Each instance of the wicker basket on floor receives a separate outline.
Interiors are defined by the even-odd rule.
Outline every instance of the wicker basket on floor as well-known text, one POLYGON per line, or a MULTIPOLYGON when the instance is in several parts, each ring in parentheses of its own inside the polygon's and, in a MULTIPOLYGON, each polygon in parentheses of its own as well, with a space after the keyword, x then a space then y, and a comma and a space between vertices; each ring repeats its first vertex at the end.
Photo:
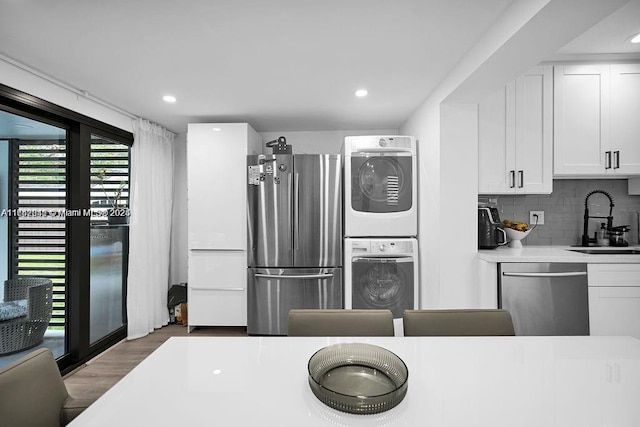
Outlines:
POLYGON ((6 280, 4 286, 4 302, 23 300, 27 299, 27 316, 0 322, 0 355, 21 351, 36 346, 42 342, 52 314, 52 303, 53 285, 51 279, 35 277, 21 277, 21 278, 6 280))

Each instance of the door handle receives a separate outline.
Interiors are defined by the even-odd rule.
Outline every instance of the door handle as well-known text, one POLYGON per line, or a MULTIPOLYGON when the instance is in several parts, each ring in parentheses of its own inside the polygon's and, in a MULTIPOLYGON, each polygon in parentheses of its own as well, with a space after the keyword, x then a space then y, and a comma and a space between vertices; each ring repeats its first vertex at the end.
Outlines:
POLYGON ((620 152, 618 151, 614 151, 614 164, 613 168, 617 170, 620 166, 620 152))
POLYGON ((299 230, 299 175, 297 171, 294 176, 294 245, 293 249, 298 251, 299 247, 299 236, 298 238, 299 230))
POLYGON ((293 251, 295 246, 294 237, 294 228, 293 230, 294 216, 295 214, 293 208, 294 201, 293 200, 293 192, 292 185, 293 174, 289 174, 288 187, 287 192, 288 190, 288 197, 289 219, 289 223, 291 228, 290 233, 291 231, 290 242, 290 250, 293 251))
POLYGON ((190 251, 195 252, 244 252, 247 250, 243 249, 227 249, 207 248, 191 248, 190 251))
POLYGON ((509 187, 511 188, 515 188, 515 170, 511 170, 510 173, 510 183, 509 187))
POLYGON ((258 273, 253 275, 256 277, 261 278, 289 279, 325 279, 333 277, 333 273, 322 274, 300 275, 289 275, 267 274, 258 273))
POLYGON ((605 169, 611 169, 611 151, 606 151, 605 154, 605 169))
POLYGON ((518 187, 521 188, 523 188, 524 175, 524 171, 522 170, 521 170, 518 172, 519 176, 519 183, 518 187))

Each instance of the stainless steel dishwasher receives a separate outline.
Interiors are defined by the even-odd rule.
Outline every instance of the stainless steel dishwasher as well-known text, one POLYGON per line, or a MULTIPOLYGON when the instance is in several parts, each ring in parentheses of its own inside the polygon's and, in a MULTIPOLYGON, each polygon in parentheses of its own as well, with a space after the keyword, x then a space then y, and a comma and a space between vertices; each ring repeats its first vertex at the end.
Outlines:
POLYGON ((586 264, 560 263, 499 263, 499 307, 510 311, 513 320, 516 335, 589 335, 588 286, 586 264))

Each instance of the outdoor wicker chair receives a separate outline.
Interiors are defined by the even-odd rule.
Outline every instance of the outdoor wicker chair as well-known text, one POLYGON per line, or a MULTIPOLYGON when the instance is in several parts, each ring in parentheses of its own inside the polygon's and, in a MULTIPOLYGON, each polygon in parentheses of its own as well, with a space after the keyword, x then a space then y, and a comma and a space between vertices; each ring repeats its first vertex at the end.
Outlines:
POLYGON ((52 314, 52 303, 53 285, 50 279, 35 277, 23 277, 15 279, 6 280, 4 284, 4 302, 26 300, 27 307, 26 316, 0 321, 0 355, 21 351, 36 346, 42 342, 52 314))

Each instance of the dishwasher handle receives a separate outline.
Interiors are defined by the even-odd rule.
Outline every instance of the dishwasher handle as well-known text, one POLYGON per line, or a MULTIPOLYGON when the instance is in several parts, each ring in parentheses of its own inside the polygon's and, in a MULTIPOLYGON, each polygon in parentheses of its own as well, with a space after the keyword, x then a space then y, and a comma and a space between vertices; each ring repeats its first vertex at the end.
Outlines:
POLYGON ((577 272, 543 272, 539 273, 533 272, 503 272, 502 275, 512 277, 569 277, 586 276, 588 272, 582 271, 577 272))

